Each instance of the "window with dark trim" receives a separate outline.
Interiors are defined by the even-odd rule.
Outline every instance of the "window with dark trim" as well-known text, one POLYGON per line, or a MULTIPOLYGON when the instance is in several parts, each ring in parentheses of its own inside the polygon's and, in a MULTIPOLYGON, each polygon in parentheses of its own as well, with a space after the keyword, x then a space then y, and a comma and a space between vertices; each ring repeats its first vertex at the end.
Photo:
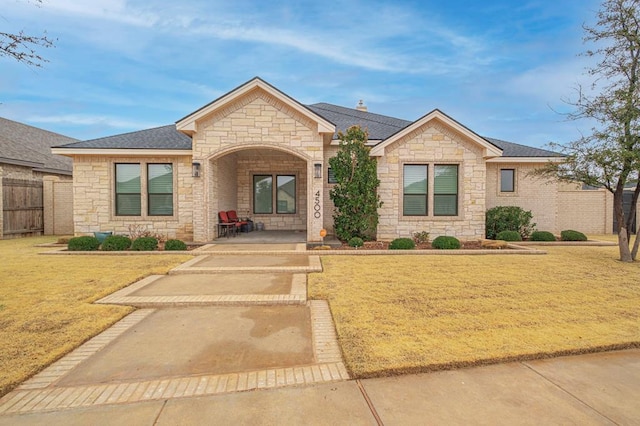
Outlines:
POLYGON ((434 206, 433 216, 458 216, 458 165, 434 165, 434 198, 433 200, 434 206))
POLYGON ((142 197, 141 190, 141 167, 139 163, 115 163, 115 214, 118 216, 141 216, 141 201, 142 197))
POLYGON ((336 184, 337 182, 335 175, 331 167, 329 167, 327 173, 327 183, 332 184, 336 184))
POLYGON ((403 172, 403 215, 408 216, 426 216, 428 211, 428 165, 415 165, 404 165, 403 172))
POLYGON ((273 206, 275 205, 276 214, 295 214, 297 202, 296 183, 296 179, 295 175, 253 175, 253 208, 254 214, 273 214, 274 210, 273 206), (274 179, 276 184, 274 192, 274 179))
POLYGON ((515 169, 500 169, 500 192, 515 192, 515 169))
POLYGON ((147 208, 149 216, 169 216, 173 215, 173 164, 147 164, 147 186, 148 204, 147 208))

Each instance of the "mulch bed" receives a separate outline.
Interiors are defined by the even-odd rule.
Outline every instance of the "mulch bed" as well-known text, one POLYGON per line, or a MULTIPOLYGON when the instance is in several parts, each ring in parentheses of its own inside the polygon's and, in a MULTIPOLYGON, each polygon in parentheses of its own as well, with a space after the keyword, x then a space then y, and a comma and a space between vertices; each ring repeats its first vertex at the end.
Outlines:
MULTIPOLYGON (((390 242, 380 241, 372 241, 368 242, 364 242, 363 246, 359 248, 350 247, 345 243, 338 247, 334 248, 334 250, 388 250, 390 242)), ((487 249, 481 247, 480 241, 461 241, 462 246, 461 249, 473 250, 476 249, 487 249)), ((416 245, 416 249, 421 250, 429 250, 433 249, 430 243, 422 243, 416 245)))

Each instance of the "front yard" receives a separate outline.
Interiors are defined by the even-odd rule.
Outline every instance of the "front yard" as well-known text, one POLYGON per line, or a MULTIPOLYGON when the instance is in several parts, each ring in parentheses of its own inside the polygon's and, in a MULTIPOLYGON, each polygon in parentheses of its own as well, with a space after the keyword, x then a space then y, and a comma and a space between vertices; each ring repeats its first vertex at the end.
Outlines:
POLYGON ((329 300, 346 363, 355 377, 370 377, 538 357, 550 354, 576 353, 602 348, 640 346, 640 262, 625 264, 617 261, 617 247, 543 247, 549 254, 545 256, 322 256, 324 272, 309 275, 309 297, 329 300))
POLYGON ((34 247, 34 244, 56 241, 51 237, 0 240, 0 366, 0 396, 19 383, 117 321, 134 309, 120 306, 96 305, 92 302, 150 274, 162 274, 192 257, 183 255, 143 256, 38 256, 38 252, 52 249, 34 247))

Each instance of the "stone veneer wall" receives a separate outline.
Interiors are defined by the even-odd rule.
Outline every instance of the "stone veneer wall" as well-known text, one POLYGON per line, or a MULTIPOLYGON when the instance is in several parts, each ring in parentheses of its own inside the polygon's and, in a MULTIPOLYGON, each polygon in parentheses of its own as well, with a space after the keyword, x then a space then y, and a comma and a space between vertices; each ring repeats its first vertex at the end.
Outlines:
POLYGON ((457 134, 449 131, 437 123, 429 123, 386 148, 384 157, 378 157, 378 175, 381 181, 379 191, 383 205, 380 211, 380 222, 378 228, 378 240, 389 240, 400 237, 409 237, 416 231, 428 231, 432 238, 442 235, 454 236, 464 240, 484 237, 485 201, 486 171, 481 148, 457 134), (458 217, 420 216, 403 216, 403 164, 429 164, 429 213, 433 207, 433 164, 459 164, 458 217))
POLYGON ((528 176, 529 173, 543 165, 543 163, 489 163, 487 165, 487 209, 499 206, 518 206, 526 210, 530 210, 533 215, 533 222, 537 224, 537 229, 552 232, 559 232, 557 221, 559 205, 558 183, 544 178, 528 176), (515 192, 500 192, 500 169, 515 169, 515 192))
MULTIPOLYGON (((193 137, 193 159, 204 164, 204 179, 200 179, 194 188, 194 210, 203 212, 210 211, 216 205, 208 200, 216 199, 215 184, 218 175, 215 171, 217 159, 234 152, 255 148, 282 151, 301 158, 306 165, 306 170, 300 177, 311 175, 315 161, 322 163, 323 157, 322 149, 323 140, 317 129, 317 124, 261 89, 255 89, 207 116, 197 123, 197 130, 193 137)), ((194 221, 194 240, 199 241, 208 241, 215 237, 217 220, 212 214, 203 215, 197 214, 194 221)), ((315 218, 309 214, 304 225, 309 236, 317 235, 322 227, 322 218, 315 218)), ((306 193, 324 192, 320 179, 307 181, 306 188, 300 185, 300 189, 306 193)), ((285 226, 283 221, 277 220, 272 223, 275 227, 285 226)), ((239 214, 243 215, 242 210, 246 210, 246 200, 244 204, 238 206, 239 214)), ((289 173, 293 170, 282 170, 289 173)))
POLYGON ((129 225, 140 225, 146 227, 149 231, 161 233, 170 238, 177 238, 187 241, 193 240, 193 203, 192 188, 194 180, 192 176, 191 158, 186 156, 166 157, 115 157, 93 156, 75 156, 74 161, 74 235, 89 235, 97 231, 111 231, 122 234, 127 234, 129 225), (146 181, 142 179, 143 215, 139 217, 121 216, 114 216, 115 202, 114 175, 114 163, 141 163, 143 168, 145 163, 172 163, 174 167, 174 215, 170 217, 162 216, 145 216, 146 201, 146 181))

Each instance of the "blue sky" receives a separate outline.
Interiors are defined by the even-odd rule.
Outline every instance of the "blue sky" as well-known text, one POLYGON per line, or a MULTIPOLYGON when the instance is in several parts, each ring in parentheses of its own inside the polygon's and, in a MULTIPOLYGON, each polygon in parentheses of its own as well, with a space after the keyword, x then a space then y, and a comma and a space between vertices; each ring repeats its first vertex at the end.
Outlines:
POLYGON ((437 107, 481 135, 541 147, 551 142, 571 141, 589 130, 588 123, 568 122, 557 112, 570 110, 561 99, 571 97, 577 84, 590 84, 584 70, 590 59, 577 55, 584 50, 582 24, 593 22, 599 0, 506 0, 481 2, 457 0, 390 1, 362 0, 327 1, 95 0, 44 0, 40 7, 31 0, 2 0, 0 31, 40 35, 44 29, 56 42, 56 48, 39 51, 50 61, 41 68, 32 68, 0 56, 0 116, 81 139, 89 139, 172 123, 257 75, 304 104, 326 102, 353 108, 362 98, 370 111, 413 121, 437 107))

